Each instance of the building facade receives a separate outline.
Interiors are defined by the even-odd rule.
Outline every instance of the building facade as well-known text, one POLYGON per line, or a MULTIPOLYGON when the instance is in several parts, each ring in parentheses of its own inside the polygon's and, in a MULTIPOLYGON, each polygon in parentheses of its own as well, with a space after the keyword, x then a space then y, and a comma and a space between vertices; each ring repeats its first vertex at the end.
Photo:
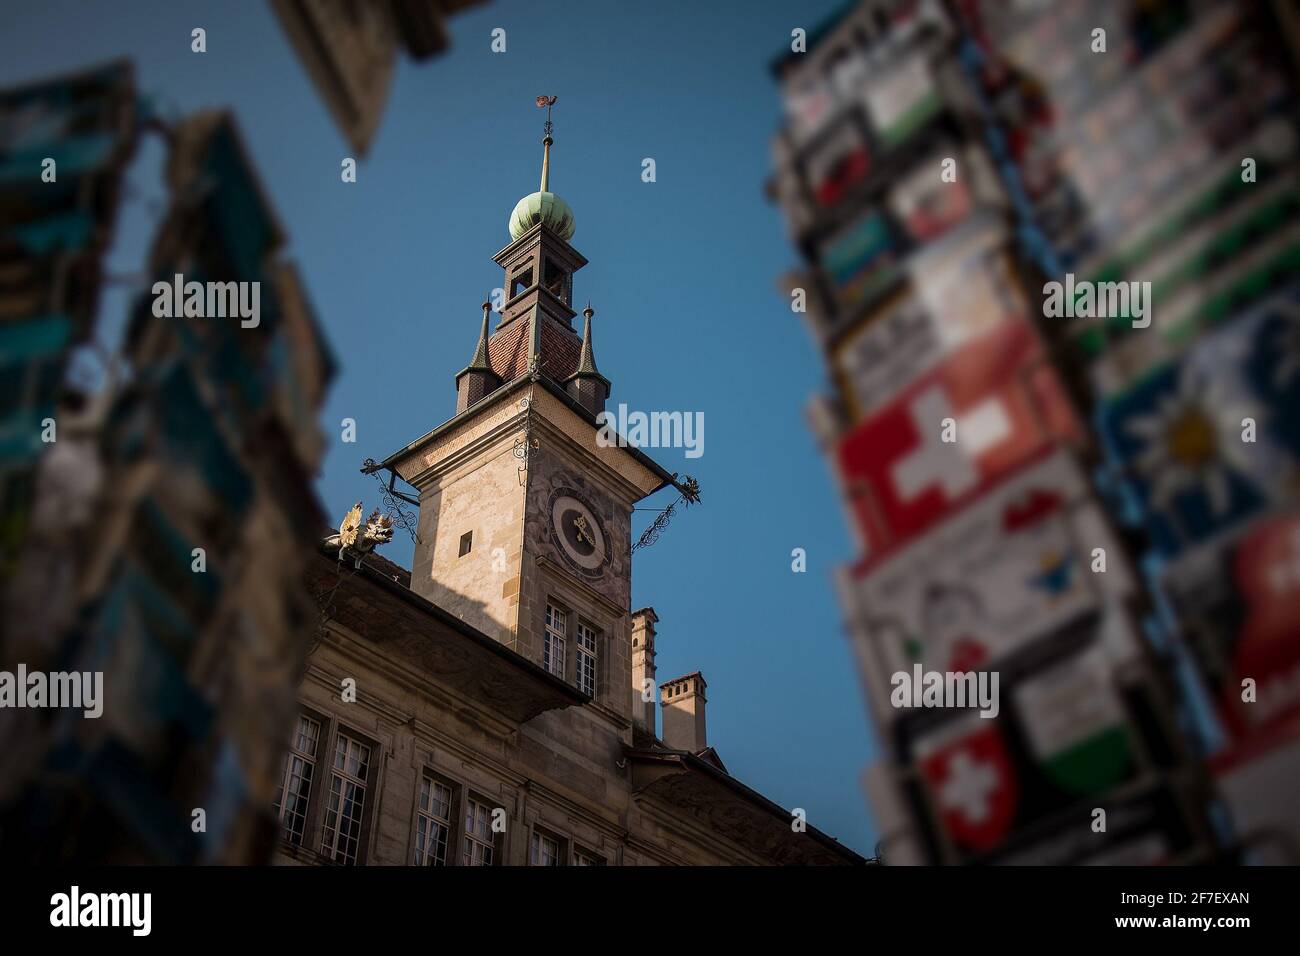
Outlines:
POLYGON ((574 327, 573 275, 587 263, 572 245, 574 214, 549 188, 549 122, 540 190, 519 201, 510 219, 511 242, 496 255, 506 295, 494 330, 487 302, 470 364, 456 376, 456 415, 367 470, 390 473, 418 491, 418 534, 410 572, 358 546, 321 550, 308 576, 322 610, 275 808, 283 830, 277 862, 419 865, 861 864, 862 858, 733 778, 706 738, 704 678, 695 673, 658 685, 664 732, 656 735, 655 611, 631 609, 632 510, 638 501, 678 480, 637 448, 599 442, 598 417, 612 386, 595 366, 590 305, 584 310, 581 336, 574 327))

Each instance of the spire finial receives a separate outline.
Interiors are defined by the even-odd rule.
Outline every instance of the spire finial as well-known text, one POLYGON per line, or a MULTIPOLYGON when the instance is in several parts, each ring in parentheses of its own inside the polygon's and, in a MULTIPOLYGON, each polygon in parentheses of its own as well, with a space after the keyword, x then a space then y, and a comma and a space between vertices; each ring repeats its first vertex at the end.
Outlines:
POLYGON ((467 369, 491 370, 488 348, 490 301, 485 300, 482 305, 483 313, 482 324, 479 338, 473 359, 467 369))
POLYGON ((521 198, 514 208, 508 221, 508 228, 512 240, 517 240, 534 227, 540 224, 547 226, 551 232, 566 242, 572 238, 575 227, 573 212, 565 201, 552 192, 549 185, 550 149, 553 143, 551 113, 557 96, 536 96, 536 107, 548 109, 543 142, 544 150, 541 175, 540 190, 521 198))
POLYGON ((574 375, 591 374, 599 374, 594 359, 591 326, 591 321, 594 313, 589 300, 583 313, 584 321, 579 363, 574 375))
POLYGON ((541 177, 540 192, 549 192, 549 160, 550 148, 553 142, 552 136, 553 126, 551 115, 552 108, 559 97, 555 96, 538 95, 535 100, 537 107, 547 109, 547 119, 544 126, 544 153, 541 177))

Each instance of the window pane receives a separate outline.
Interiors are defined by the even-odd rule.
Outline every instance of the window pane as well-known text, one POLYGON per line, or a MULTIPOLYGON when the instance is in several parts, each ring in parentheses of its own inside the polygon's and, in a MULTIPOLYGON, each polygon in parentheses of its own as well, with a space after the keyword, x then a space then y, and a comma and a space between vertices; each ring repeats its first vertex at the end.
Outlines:
POLYGON ((303 839, 312 779, 320 732, 320 722, 303 714, 299 714, 282 765, 281 777, 272 808, 284 828, 284 837, 290 844, 299 845, 303 839))
POLYGON ((276 807, 277 813, 285 828, 285 835, 289 842, 295 845, 301 843, 304 831, 313 765, 295 754, 290 754, 286 760, 284 781, 281 790, 281 795, 276 807))
POLYGON ((577 626, 577 650, 575 662, 575 671, 577 684, 580 690, 592 697, 596 695, 596 665, 597 639, 595 629, 580 621, 577 626))
POLYGON ((548 603, 546 607, 545 627, 543 637, 543 666, 549 673, 565 678, 565 655, 567 614, 561 609, 548 603))
POLYGON ((322 853, 335 860, 347 864, 356 864, 358 855, 365 793, 364 781, 370 754, 369 747, 340 733, 336 739, 334 762, 335 772, 331 774, 329 795, 322 837, 322 853))
POLYGON ((543 666, 548 672, 560 677, 564 677, 565 653, 565 641, 549 633, 544 636, 543 657, 543 666))
POLYGON ((315 758, 319 731, 319 722, 300 714, 294 737, 292 747, 308 758, 315 758))
POLYGON ((468 866, 487 866, 492 864, 493 852, 493 839, 490 820, 491 811, 488 806, 470 798, 466 803, 465 830, 466 834, 461 864, 468 866))
POLYGON ((435 783, 433 790, 431 806, 431 812, 434 817, 447 822, 450 817, 452 791, 448 787, 435 783))
POLYGON ((535 832, 532 837, 531 852, 531 864, 537 866, 561 866, 560 846, 558 841, 543 834, 535 832))
POLYGON ((452 791, 450 787, 426 775, 422 777, 416 829, 415 865, 448 866, 448 850, 450 838, 450 820, 452 791))

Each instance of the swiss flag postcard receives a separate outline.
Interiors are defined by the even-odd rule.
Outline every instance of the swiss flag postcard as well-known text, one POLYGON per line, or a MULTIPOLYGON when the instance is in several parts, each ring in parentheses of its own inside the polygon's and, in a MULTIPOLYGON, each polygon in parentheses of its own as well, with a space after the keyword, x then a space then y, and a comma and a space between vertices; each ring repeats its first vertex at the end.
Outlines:
POLYGON ((918 744, 918 768, 934 810, 951 840, 960 847, 970 851, 989 850, 999 845, 1007 836, 1015 819, 1018 806, 1019 789, 1014 769, 996 722, 975 718, 962 724, 960 733, 949 731, 934 741, 918 744))
POLYGON ((1042 350, 1032 327, 1022 320, 1006 321, 906 387, 894 400, 863 421, 844 438, 838 451, 838 464, 857 519, 871 552, 882 550, 918 534, 989 487, 999 477, 1063 440, 1076 438, 1081 432, 1056 374, 1041 361, 1042 350))

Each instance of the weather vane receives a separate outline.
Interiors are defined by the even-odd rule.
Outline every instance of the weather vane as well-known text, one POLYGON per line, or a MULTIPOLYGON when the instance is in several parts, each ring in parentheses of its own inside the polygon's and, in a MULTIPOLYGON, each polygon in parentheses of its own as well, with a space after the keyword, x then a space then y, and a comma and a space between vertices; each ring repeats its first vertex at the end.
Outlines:
POLYGON ((551 110, 559 97, 553 96, 540 95, 536 97, 535 101, 538 108, 546 108, 548 112, 544 130, 546 137, 550 138, 553 128, 551 117, 551 110))

